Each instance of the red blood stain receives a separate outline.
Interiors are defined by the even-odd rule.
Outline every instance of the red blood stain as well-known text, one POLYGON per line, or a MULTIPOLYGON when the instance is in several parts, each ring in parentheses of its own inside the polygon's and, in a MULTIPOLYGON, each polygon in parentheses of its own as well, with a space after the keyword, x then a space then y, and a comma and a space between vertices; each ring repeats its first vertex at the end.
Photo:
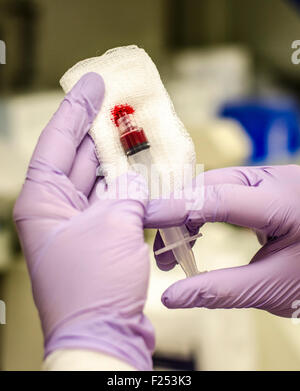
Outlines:
POLYGON ((133 114, 134 112, 134 111, 133 107, 127 104, 120 104, 122 105, 117 105, 112 109, 111 110, 112 115, 112 119, 116 126, 118 127, 118 120, 125 114, 133 114))

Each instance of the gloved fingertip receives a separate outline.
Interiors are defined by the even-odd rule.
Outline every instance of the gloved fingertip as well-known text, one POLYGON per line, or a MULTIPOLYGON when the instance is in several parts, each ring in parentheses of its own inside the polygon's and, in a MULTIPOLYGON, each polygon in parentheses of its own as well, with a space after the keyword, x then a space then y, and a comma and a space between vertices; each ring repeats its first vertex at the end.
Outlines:
POLYGON ((86 139, 85 147, 85 151, 84 151, 86 155, 93 163, 98 166, 99 165, 99 161, 97 157, 95 148, 95 144, 92 138, 89 134, 87 134, 86 139))
POLYGON ((163 271, 168 271, 174 268, 174 267, 177 263, 175 259, 172 251, 168 251, 164 253, 157 255, 156 256, 155 251, 164 247, 164 244, 161 238, 159 231, 157 231, 153 247, 154 255, 158 268, 163 271))
POLYGON ((164 293, 161 298, 161 301, 164 306, 168 308, 172 308, 171 303, 167 294, 165 293, 164 293))
POLYGON ((156 261, 158 268, 162 271, 166 272, 171 270, 175 267, 176 263, 176 262, 166 264, 161 262, 160 261, 156 259, 156 261))
POLYGON ((161 300, 161 301, 163 305, 170 309, 178 308, 176 297, 174 297, 174 293, 171 285, 162 295, 161 300))
POLYGON ((105 89, 105 85, 102 76, 94 72, 90 72, 83 75, 75 85, 70 92, 73 99, 77 100, 79 99, 81 104, 86 108, 89 116, 93 119, 98 112, 101 106, 104 97, 105 89))

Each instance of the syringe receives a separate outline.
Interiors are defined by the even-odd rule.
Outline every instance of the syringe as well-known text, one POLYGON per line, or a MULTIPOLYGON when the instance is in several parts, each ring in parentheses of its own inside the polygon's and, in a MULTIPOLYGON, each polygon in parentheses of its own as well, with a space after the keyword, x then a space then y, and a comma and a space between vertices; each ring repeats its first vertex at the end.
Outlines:
MULTIPOLYGON (((133 115, 134 111, 132 107, 128 105, 118 105, 112 110, 114 122, 118 129, 122 146, 128 158, 129 164, 134 167, 142 167, 146 169, 139 172, 142 174, 147 172, 147 180, 149 180, 150 176, 149 174, 153 168, 152 163, 152 157, 150 151, 150 145, 142 128, 137 126, 133 115)), ((196 264, 193 252, 190 243, 202 234, 191 236, 190 235, 185 225, 178 227, 165 228, 159 230, 162 239, 165 245, 163 248, 155 252, 156 256, 172 249, 172 251, 177 262, 181 266, 187 277, 193 276, 199 273, 196 264)))

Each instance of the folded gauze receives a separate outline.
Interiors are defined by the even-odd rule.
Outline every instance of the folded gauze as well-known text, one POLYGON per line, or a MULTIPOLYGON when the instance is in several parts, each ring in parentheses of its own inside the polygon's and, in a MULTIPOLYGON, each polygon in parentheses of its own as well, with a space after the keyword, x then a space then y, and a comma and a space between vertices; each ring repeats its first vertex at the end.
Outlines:
POLYGON ((181 177, 185 168, 189 165, 194 167, 195 159, 195 153, 193 143, 188 133, 176 114, 170 98, 162 82, 156 66, 146 52, 135 45, 121 47, 109 50, 99 57, 92 58, 81 61, 68 70, 61 79, 60 83, 65 92, 68 92, 83 75, 89 72, 95 72, 101 75, 105 84, 105 95, 102 107, 93 124, 90 133, 95 143, 96 152, 101 166, 101 171, 109 185, 115 178, 128 170, 128 162, 120 141, 119 134, 113 119, 113 111, 115 106, 122 105, 130 105, 134 110, 134 118, 137 125, 143 128, 151 147, 152 159, 161 176, 168 175, 172 178, 181 177))

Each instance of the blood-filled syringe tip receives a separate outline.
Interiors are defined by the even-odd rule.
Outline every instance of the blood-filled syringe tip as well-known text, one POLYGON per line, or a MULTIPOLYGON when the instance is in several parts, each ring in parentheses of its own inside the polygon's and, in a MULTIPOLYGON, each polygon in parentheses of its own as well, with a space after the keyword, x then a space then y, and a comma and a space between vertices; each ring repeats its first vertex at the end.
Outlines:
POLYGON ((125 115, 128 114, 133 114, 134 112, 134 111, 133 107, 128 104, 120 104, 120 105, 113 106, 115 107, 111 110, 112 118, 112 119, 114 123, 118 128, 119 125, 119 119, 125 115))

